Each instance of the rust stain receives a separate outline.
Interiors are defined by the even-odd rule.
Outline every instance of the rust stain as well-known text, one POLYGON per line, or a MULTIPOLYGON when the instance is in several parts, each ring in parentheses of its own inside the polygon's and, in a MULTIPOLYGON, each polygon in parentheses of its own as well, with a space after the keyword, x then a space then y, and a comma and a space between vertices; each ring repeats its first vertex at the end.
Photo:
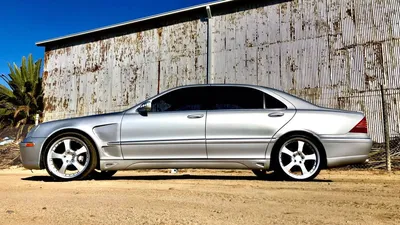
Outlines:
POLYGON ((73 47, 67 47, 66 50, 66 54, 69 55, 71 54, 72 48, 73 47))
POLYGON ((97 97, 96 92, 93 92, 91 95, 91 104, 93 104, 97 103, 97 97))
POLYGON ((162 42, 163 28, 161 27, 157 29, 158 39, 158 47, 161 48, 162 44, 162 42))
POLYGON ((110 47, 109 46, 108 42, 101 41, 100 44, 100 61, 103 62, 106 60, 107 52, 108 52, 110 47))
POLYGON ((139 32, 135 34, 137 35, 136 38, 136 45, 137 51, 141 52, 139 51, 141 51, 141 47, 143 39, 143 35, 142 32, 139 32))
POLYGON ((283 3, 281 6, 281 12, 279 13, 285 14, 287 10, 288 7, 286 3, 283 3))
POLYGON ((69 104, 67 103, 69 103, 68 99, 64 99, 63 104, 64 109, 68 109, 69 104))
POLYGON ((383 62, 384 64, 382 49, 382 45, 379 43, 375 44, 374 47, 375 54, 377 57, 377 63, 380 67, 381 65, 383 70, 383 62))
POLYGON ((370 81, 371 82, 376 80, 376 77, 369 75, 366 73, 365 74, 365 81, 366 85, 368 85, 370 81))
POLYGON ((44 110, 47 112, 52 112, 56 109, 56 105, 54 103, 58 102, 56 98, 52 96, 53 97, 47 98, 49 97, 44 97, 44 110))
POLYGON ((347 9, 346 12, 347 15, 351 18, 354 23, 356 23, 355 14, 353 9, 347 9))
POLYGON ((96 64, 92 67, 88 67, 87 70, 89 72, 96 72, 100 70, 102 68, 97 64, 96 64))
POLYGON ((294 25, 292 21, 291 20, 290 27, 290 38, 291 40, 295 40, 296 38, 296 33, 294 25))
POLYGON ((47 72, 49 71, 44 71, 43 74, 43 80, 46 81, 49 73, 47 72))
POLYGON ((126 93, 126 97, 125 100, 124 105, 129 106, 129 91, 124 92, 126 93))
POLYGON ((339 21, 335 21, 333 24, 333 27, 334 31, 336 34, 340 32, 340 22, 339 21))
POLYGON ((50 57, 51 57, 52 53, 51 55, 51 51, 46 51, 45 54, 44 61, 44 65, 47 65, 50 57))
POLYGON ((350 104, 350 101, 349 97, 338 97, 337 99, 338 105, 340 109, 346 109, 349 104, 350 104))
POLYGON ((74 66, 73 69, 73 74, 75 75, 79 75, 80 73, 80 68, 76 66, 74 66))
POLYGON ((91 52, 92 48, 90 43, 87 43, 85 46, 86 51, 89 53, 91 52))

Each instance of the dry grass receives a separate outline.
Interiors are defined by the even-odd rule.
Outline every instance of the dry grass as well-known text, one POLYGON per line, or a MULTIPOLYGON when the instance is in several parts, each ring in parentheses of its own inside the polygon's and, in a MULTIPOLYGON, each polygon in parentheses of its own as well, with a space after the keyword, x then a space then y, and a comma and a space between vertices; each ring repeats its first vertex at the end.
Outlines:
POLYGON ((16 144, 12 143, 4 146, 0 146, 0 169, 4 169, 8 168, 12 166, 21 166, 22 164, 20 157, 20 153, 18 144, 16 144))

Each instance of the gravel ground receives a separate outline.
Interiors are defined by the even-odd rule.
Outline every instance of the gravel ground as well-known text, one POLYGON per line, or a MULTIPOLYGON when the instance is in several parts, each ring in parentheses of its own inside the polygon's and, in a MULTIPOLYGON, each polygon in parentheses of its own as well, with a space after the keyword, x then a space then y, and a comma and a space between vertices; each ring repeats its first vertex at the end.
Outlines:
POLYGON ((325 171, 313 182, 281 182, 270 180, 264 181, 256 179, 250 171, 231 171, 189 170, 172 175, 161 171, 138 171, 118 172, 112 180, 98 180, 67 182, 53 182, 44 171, 29 171, 20 169, 0 170, 0 224, 83 224, 87 225, 96 224, 364 224, 400 224, 400 173, 390 174, 371 171, 325 171))

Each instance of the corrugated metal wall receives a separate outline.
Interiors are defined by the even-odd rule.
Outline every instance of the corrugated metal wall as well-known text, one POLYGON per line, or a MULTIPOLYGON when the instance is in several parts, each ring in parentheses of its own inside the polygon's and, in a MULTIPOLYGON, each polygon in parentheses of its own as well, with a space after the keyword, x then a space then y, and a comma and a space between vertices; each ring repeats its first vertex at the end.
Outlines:
MULTIPOLYGON (((379 88, 380 82, 387 82, 390 119, 390 131, 399 133, 400 111, 400 26, 400 0, 295 0, 261 7, 250 7, 227 13, 220 13, 214 16, 210 23, 212 31, 213 55, 211 81, 217 83, 242 83, 268 86, 284 90, 322 106, 353 110, 363 110, 367 115, 372 138, 376 141, 383 141, 381 99, 379 88)), ((196 20, 135 33, 130 33, 89 43, 82 42, 78 44, 47 51, 45 63, 45 99, 46 103, 45 120, 49 120, 121 110, 126 108, 160 91, 176 86, 185 84, 204 83, 206 79, 207 32, 207 21, 196 20)))
POLYGON ((45 106, 45 121, 70 117, 117 111, 124 109, 137 103, 164 90, 177 86, 189 84, 204 83, 206 78, 206 54, 207 48, 206 23, 199 21, 192 21, 135 33, 129 33, 121 36, 108 38, 99 41, 74 45, 46 51, 44 70, 45 106))

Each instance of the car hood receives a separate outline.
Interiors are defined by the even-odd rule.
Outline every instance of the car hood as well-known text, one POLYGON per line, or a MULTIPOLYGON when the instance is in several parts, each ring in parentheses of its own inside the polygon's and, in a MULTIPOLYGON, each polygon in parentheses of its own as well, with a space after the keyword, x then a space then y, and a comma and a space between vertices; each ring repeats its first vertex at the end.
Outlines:
POLYGON ((112 113, 96 115, 87 116, 58 120, 46 122, 38 125, 35 129, 30 135, 33 137, 47 137, 56 132, 65 129, 76 129, 89 132, 95 127, 111 124, 119 124, 123 116, 124 112, 115 112, 117 113, 112 113))

